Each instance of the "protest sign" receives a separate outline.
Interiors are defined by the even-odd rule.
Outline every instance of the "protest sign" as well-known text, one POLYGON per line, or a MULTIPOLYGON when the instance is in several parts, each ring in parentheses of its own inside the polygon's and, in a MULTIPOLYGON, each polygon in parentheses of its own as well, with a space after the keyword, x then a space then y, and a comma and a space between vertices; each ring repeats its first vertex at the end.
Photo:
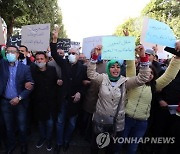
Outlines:
POLYGON ((22 44, 28 47, 29 50, 36 51, 46 51, 49 45, 50 35, 50 24, 37 24, 35 25, 27 25, 22 27, 22 44))
POLYGON ((0 17, 0 45, 5 44, 6 44, 7 38, 7 26, 4 20, 0 17))
POLYGON ((8 45, 13 45, 19 47, 21 44, 21 35, 15 35, 13 36, 12 36, 8 39, 7 44, 8 45))
POLYGON ((141 37, 141 42, 143 42, 143 40, 146 42, 160 45, 165 46, 166 46, 174 48, 175 46, 176 39, 174 34, 171 28, 166 24, 162 22, 152 19, 146 18, 143 25, 143 29, 141 37))
POLYGON ((89 58, 90 60, 91 50, 98 45, 102 45, 102 37, 104 36, 94 36, 92 37, 84 38, 83 41, 82 51, 88 60, 89 58))
POLYGON ((76 49, 82 48, 80 46, 80 42, 77 42, 71 41, 71 48, 78 48, 76 49))
POLYGON ((120 60, 134 60, 135 58, 135 38, 133 37, 127 37, 129 36, 121 37, 113 36, 109 36, 107 37, 103 37, 102 40, 102 44, 103 48, 102 51, 102 56, 101 58, 105 60, 109 60, 113 59, 120 60))
POLYGON ((61 49, 65 51, 63 52, 68 52, 68 51, 71 46, 71 40, 69 39, 58 39, 57 45, 57 49, 61 49))

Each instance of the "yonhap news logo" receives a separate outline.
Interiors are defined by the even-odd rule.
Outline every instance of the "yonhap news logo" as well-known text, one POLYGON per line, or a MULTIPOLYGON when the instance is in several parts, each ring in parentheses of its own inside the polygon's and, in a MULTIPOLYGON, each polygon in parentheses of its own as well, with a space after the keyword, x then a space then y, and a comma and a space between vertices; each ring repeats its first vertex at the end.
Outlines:
POLYGON ((98 148, 103 148, 109 145, 110 143, 110 136, 108 132, 103 132, 105 133, 100 133, 96 138, 96 142, 98 146, 98 148))
POLYGON ((175 142, 175 137, 143 137, 145 138, 141 137, 140 138, 136 137, 112 137, 112 141, 111 138, 111 137, 109 133, 107 132, 103 132, 105 133, 100 133, 96 138, 96 142, 99 148, 103 148, 109 145, 111 140, 114 144, 137 144, 141 143, 144 144, 148 143, 153 144, 174 144, 175 142))

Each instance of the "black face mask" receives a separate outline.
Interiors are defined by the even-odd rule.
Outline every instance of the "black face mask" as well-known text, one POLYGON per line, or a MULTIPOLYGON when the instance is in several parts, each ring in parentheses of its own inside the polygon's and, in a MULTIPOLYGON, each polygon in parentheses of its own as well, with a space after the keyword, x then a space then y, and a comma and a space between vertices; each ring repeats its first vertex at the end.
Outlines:
POLYGON ((84 61, 82 60, 77 60, 82 64, 84 64, 84 61))
POLYGON ((21 60, 25 59, 25 57, 23 53, 20 53, 19 56, 20 61, 21 60))

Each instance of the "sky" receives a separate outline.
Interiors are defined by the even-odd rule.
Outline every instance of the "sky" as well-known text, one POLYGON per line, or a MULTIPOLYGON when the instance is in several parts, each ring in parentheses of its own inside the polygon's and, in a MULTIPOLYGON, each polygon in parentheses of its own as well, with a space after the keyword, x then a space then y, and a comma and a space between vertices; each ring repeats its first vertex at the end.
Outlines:
POLYGON ((72 41, 82 42, 83 38, 94 36, 107 35, 111 35, 115 32, 116 28, 130 17, 134 17, 139 16, 141 11, 150 1, 151 0, 58 0, 59 8, 60 6, 63 18, 63 23, 65 27, 66 33, 71 40, 72 41))

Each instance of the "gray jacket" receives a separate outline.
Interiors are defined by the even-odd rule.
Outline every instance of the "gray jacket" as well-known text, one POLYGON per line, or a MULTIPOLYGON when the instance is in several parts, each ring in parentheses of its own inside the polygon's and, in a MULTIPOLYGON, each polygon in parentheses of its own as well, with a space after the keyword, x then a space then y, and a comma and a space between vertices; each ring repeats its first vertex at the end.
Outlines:
POLYGON ((107 74, 100 74, 95 71, 96 69, 96 64, 90 62, 88 66, 87 73, 89 79, 93 80, 99 84, 99 91, 98 98, 96 106, 96 112, 93 114, 99 114, 112 116, 114 117, 117 111, 118 104, 120 103, 120 107, 118 113, 118 115, 116 121, 116 131, 122 131, 124 128, 125 111, 124 108, 126 97, 126 90, 140 86, 149 81, 150 71, 149 67, 147 66, 145 66, 141 67, 141 68, 138 75, 137 76, 128 78, 121 76, 114 87, 112 85, 107 74), (121 91, 122 89, 122 102, 118 102, 120 101, 121 94, 121 91), (120 85, 124 84, 123 86, 120 85))

